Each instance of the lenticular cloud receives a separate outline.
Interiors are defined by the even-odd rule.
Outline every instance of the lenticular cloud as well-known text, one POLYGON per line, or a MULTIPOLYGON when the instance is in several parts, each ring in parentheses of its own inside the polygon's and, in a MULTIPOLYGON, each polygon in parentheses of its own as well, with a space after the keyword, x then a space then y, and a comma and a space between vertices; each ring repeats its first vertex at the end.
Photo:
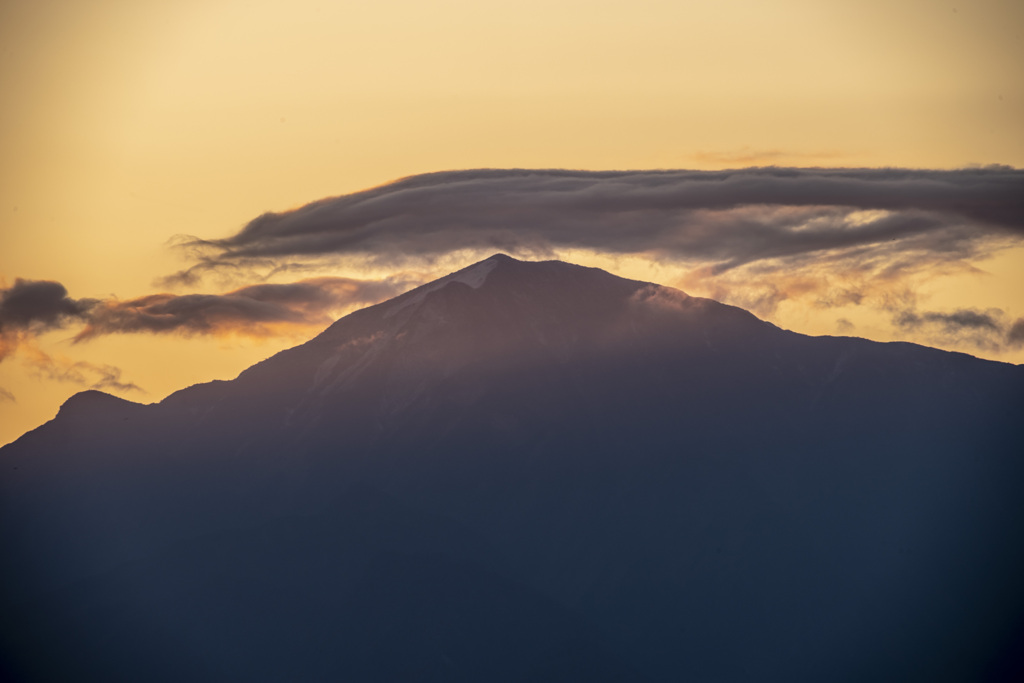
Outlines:
POLYGON ((684 171, 593 172, 552 170, 468 170, 415 176, 366 191, 318 201, 292 211, 260 215, 233 236, 217 240, 193 239, 186 244, 206 251, 195 270, 226 268, 257 260, 277 263, 334 255, 358 255, 389 263, 412 257, 435 257, 460 249, 542 252, 570 248, 617 254, 657 254, 694 263, 713 263, 719 270, 768 259, 859 250, 937 255, 944 258, 969 258, 993 244, 1024 239, 1024 172, 1009 167, 947 171, 886 169, 804 169, 758 168, 716 172, 684 171))

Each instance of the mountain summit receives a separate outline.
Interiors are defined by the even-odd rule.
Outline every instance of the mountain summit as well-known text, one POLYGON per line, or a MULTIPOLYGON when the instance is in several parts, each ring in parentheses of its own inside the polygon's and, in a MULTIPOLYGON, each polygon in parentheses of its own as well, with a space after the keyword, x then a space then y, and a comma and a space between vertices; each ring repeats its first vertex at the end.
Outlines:
POLYGON ((196 385, 149 406, 90 392, 71 398, 54 420, 0 450, 4 641, 8 667, 31 680, 202 680, 645 681, 996 680, 1017 670, 1009 656, 1024 618, 1024 458, 1024 368, 912 345, 794 334, 739 309, 667 288, 561 262, 523 262, 500 254, 388 301, 348 315, 305 344, 275 355, 229 381, 196 385))

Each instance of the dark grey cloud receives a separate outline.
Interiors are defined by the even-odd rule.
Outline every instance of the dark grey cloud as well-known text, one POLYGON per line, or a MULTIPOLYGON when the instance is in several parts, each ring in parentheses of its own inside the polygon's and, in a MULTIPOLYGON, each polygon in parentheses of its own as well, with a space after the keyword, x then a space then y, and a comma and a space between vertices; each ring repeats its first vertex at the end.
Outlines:
POLYGON ((956 342, 995 352, 1024 345, 1024 318, 1019 318, 1010 323, 1002 310, 993 308, 984 311, 976 309, 959 309, 949 312, 929 311, 919 312, 911 308, 900 311, 893 316, 893 324, 901 330, 918 332, 935 337, 939 341, 947 343, 956 342))
MULTIPOLYGON (((0 361, 18 349, 22 349, 23 362, 40 377, 55 381, 72 383, 96 389, 104 389, 122 392, 143 391, 135 384, 121 379, 122 371, 117 366, 54 358, 35 346, 34 339, 38 334, 74 323, 86 321, 102 303, 94 299, 74 299, 70 297, 64 285, 58 282, 16 279, 12 287, 0 290, 0 361)), ((0 387, 0 400, 16 401, 12 393, 0 387)))
POLYGON ((860 289, 838 287, 821 293, 814 302, 814 305, 819 308, 829 308, 849 306, 858 306, 866 299, 866 293, 860 289))
MULTIPOLYGON (((54 359, 39 348, 34 339, 41 333, 74 325, 80 326, 73 340, 79 342, 98 336, 125 333, 170 333, 186 335, 211 335, 228 334, 262 336, 279 333, 282 326, 305 327, 330 324, 336 311, 349 307, 374 303, 392 297, 421 282, 414 276, 395 275, 381 280, 365 280, 337 277, 312 278, 287 284, 262 283, 245 287, 223 294, 156 294, 128 300, 73 299, 59 282, 17 280, 12 288, 0 290, 0 361, 18 351, 23 362, 44 379, 70 382, 93 388, 125 391, 139 389, 134 384, 120 380, 121 370, 113 366, 54 359)), ((14 400, 9 395, 0 393, 0 400, 14 400)))
POLYGON ((65 288, 60 282, 27 280, 18 278, 10 288, 0 288, 0 362, 12 353, 28 339, 42 332, 60 327, 70 321, 83 319, 97 302, 90 299, 72 299, 65 288))
POLYGON ((69 297, 66 289, 60 282, 24 280, 19 278, 12 287, 0 290, 0 333, 14 329, 26 329, 31 327, 48 328, 59 327, 70 318, 82 318, 96 302, 92 300, 76 300, 69 297))
MULTIPOLYGON (((255 336, 278 333, 280 326, 325 325, 333 320, 331 313, 340 308, 376 302, 393 296, 419 282, 398 276, 382 280, 361 280, 337 277, 314 278, 287 284, 256 284, 223 294, 158 294, 127 300, 71 299, 61 283, 17 280, 15 285, 1 293, 0 361, 17 350, 22 363, 39 378, 97 389, 121 392, 143 391, 137 384, 122 379, 122 370, 115 366, 55 357, 43 351, 34 340, 37 334, 77 323, 83 325, 73 339, 78 342, 102 335, 143 332, 194 335, 237 334, 255 336)), ((0 401, 15 400, 11 393, 0 387, 0 401)))
POLYGON ((102 335, 124 333, 175 333, 187 335, 218 334, 245 334, 255 336, 270 334, 281 325, 316 325, 331 322, 330 313, 340 307, 373 303, 389 298, 407 289, 410 283, 400 277, 377 281, 334 277, 322 277, 286 284, 260 284, 244 287, 225 294, 193 294, 179 295, 164 293, 145 296, 129 300, 108 300, 100 302, 89 311, 87 324, 74 338, 79 341, 102 335))
POLYGON ((693 262, 713 263, 718 272, 757 261, 843 253, 886 260, 899 269, 899 258, 965 258, 983 251, 990 242, 1024 239, 1024 171, 1003 167, 948 171, 893 169, 807 169, 761 168, 727 171, 592 172, 549 170, 475 170, 437 173, 411 177, 379 188, 314 202, 293 211, 262 214, 229 238, 186 241, 188 249, 206 251, 195 266, 178 277, 192 277, 206 270, 237 267, 249 261, 280 263, 329 255, 354 255, 392 262, 411 257, 433 257, 460 249, 538 254, 571 247, 618 254, 651 253, 693 262))
POLYGON ((1002 312, 997 310, 983 311, 972 309, 959 309, 949 313, 935 312, 918 313, 914 311, 903 311, 894 319, 897 326, 905 328, 917 328, 924 324, 932 324, 941 326, 946 332, 955 333, 963 330, 1001 332, 1003 327, 999 319, 1002 312))
POLYGON ((1008 329, 1006 338, 1008 346, 1015 347, 1024 346, 1024 318, 1018 318, 1008 329))

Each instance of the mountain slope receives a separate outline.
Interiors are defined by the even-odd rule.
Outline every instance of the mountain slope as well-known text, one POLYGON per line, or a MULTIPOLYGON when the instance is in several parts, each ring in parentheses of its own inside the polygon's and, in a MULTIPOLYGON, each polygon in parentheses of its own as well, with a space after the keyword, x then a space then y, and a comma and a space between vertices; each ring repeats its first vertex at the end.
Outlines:
POLYGON ((54 678, 84 672, 109 680, 279 680, 292 672, 303 680, 683 680, 962 680, 991 673, 1023 614, 1024 464, 1024 369, 906 344, 880 344, 852 338, 811 338, 778 329, 739 309, 571 264, 522 262, 499 255, 384 303, 349 315, 309 342, 257 364, 232 381, 194 386, 145 407, 89 391, 70 400, 55 420, 0 451, 7 614, 22 614, 31 629, 6 621, 20 666, 54 678), (60 664, 30 653, 63 650, 60 664))

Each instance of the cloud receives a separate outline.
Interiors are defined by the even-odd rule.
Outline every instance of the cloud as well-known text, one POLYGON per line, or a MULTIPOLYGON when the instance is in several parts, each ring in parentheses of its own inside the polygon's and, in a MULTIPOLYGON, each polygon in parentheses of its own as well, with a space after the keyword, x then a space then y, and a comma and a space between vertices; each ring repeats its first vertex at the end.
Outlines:
POLYGON ((1024 346, 1024 318, 1018 318, 1009 328, 1007 332, 1006 339, 1008 345, 1014 348, 1024 346))
MULTIPOLYGON (((359 305, 373 303, 395 296, 420 281, 414 275, 401 274, 379 280, 365 280, 337 277, 313 278, 286 284, 263 283, 240 288, 224 294, 156 294, 125 300, 72 299, 59 282, 17 280, 12 288, 0 290, 0 361, 17 352, 23 364, 42 379, 116 391, 142 391, 136 384, 121 380, 122 371, 115 366, 78 361, 52 356, 39 348, 36 339, 42 333, 75 325, 82 326, 72 339, 77 343, 102 335, 145 332, 154 334, 267 336, 287 331, 327 325, 334 320, 334 313, 359 305)), ((15 400, 8 392, 0 391, 0 400, 15 400)))
POLYGON ((250 336, 264 336, 279 333, 282 326, 302 327, 321 326, 333 321, 332 312, 355 305, 374 303, 391 297, 407 289, 410 283, 401 277, 374 281, 335 277, 320 277, 287 284, 260 284, 247 286, 224 294, 193 294, 179 295, 164 293, 145 296, 129 300, 107 300, 100 302, 89 311, 86 325, 75 337, 76 343, 101 335, 124 333, 175 333, 188 336, 210 334, 238 334, 250 336))
MULTIPOLYGON (((978 272, 977 261, 1024 242, 1024 171, 1002 166, 954 170, 781 168, 771 167, 718 171, 674 171, 466 170, 419 175, 361 192, 317 201, 290 211, 264 214, 224 239, 187 239, 180 244, 192 257, 194 265, 169 279, 194 283, 209 274, 234 276, 301 268, 332 258, 358 264, 396 268, 419 263, 436 264, 457 253, 469 261, 499 250, 523 257, 634 256, 677 267, 682 274, 672 283, 696 295, 718 299, 771 318, 786 301, 824 310, 866 306, 892 315, 917 309, 917 292, 932 278, 978 272)), ((963 317, 923 317, 916 329, 924 333, 991 346, 1010 343, 991 327, 968 326, 982 319, 963 317)), ((900 331, 911 331, 913 318, 895 324, 900 331)))
POLYGON ((776 164, 781 161, 802 159, 807 160, 811 159, 815 160, 834 159, 844 156, 843 154, 835 151, 824 151, 807 153, 786 151, 777 149, 754 149, 747 147, 743 147, 738 150, 730 152, 701 151, 694 154, 693 158, 701 163, 746 165, 759 164, 776 164))
POLYGON ((239 268, 253 262, 282 264, 327 255, 351 255, 393 264, 412 257, 432 258, 459 249, 541 255, 562 249, 586 249, 615 254, 646 254, 713 266, 715 273, 766 260, 847 256, 881 259, 896 268, 922 257, 950 259, 972 257, 1002 243, 1024 239, 1024 171, 998 167, 957 170, 755 168, 729 171, 585 172, 581 171, 481 170, 446 172, 411 177, 378 188, 315 202, 288 212, 262 214, 233 235, 223 239, 186 241, 185 247, 201 255, 196 265, 178 276, 188 278, 209 270, 239 268))
POLYGON ((2 387, 0 387, 0 401, 7 401, 16 402, 15 396, 9 391, 2 387))
POLYGON ((1024 345, 1024 330, 984 310, 918 312, 917 293, 930 277, 977 272, 976 261, 1024 242, 1024 171, 1002 166, 956 170, 770 168, 718 171, 669 171, 467 170, 419 175, 361 192, 317 201, 294 210, 260 215, 235 234, 222 239, 178 238, 177 245, 192 260, 192 266, 163 280, 168 284, 196 284, 208 274, 237 283, 228 293, 156 294, 129 299, 73 299, 60 283, 18 280, 10 289, 0 289, 0 359, 42 332, 75 324, 77 343, 102 335, 130 333, 265 336, 326 325, 345 309, 387 299, 424 280, 425 274, 500 250, 526 257, 634 256, 675 267, 672 283, 696 295, 718 299, 769 317, 783 304, 798 302, 844 316, 847 307, 867 306, 885 312, 898 330, 994 345, 1024 345), (387 268, 400 274, 381 280, 323 277, 270 285, 268 278, 314 271, 331 262, 354 268, 387 268), (257 278, 264 283, 238 287, 257 278))
POLYGON ((21 344, 24 338, 51 329, 61 327, 70 320, 83 319, 97 302, 89 299, 76 300, 69 297, 66 289, 60 282, 24 280, 19 278, 12 287, 0 289, 0 361, 21 344))
POLYGON ((97 364, 84 361, 75 361, 46 353, 33 344, 29 344, 21 350, 22 361, 39 377, 53 381, 76 384, 87 388, 123 392, 146 392, 133 382, 121 381, 122 369, 108 364, 97 364))
POLYGON ((845 318, 838 318, 836 321, 836 327, 838 331, 842 334, 847 334, 852 332, 855 328, 855 326, 852 322, 845 318))
POLYGON ((1001 332, 1003 326, 998 320, 1002 313, 997 308, 984 312, 972 309, 959 309, 949 313, 933 312, 917 313, 913 311, 905 311, 898 315, 895 322, 899 327, 910 328, 916 328, 924 324, 933 324, 941 326, 947 333, 956 333, 964 330, 1001 332))
POLYGON ((133 382, 121 382, 121 376, 122 372, 120 368, 108 364, 99 365, 81 362, 78 365, 98 375, 90 386, 93 389, 110 389, 123 392, 136 391, 144 393, 146 391, 133 382))
POLYGON ((70 298, 65 287, 60 282, 24 280, 17 278, 13 287, 0 290, 0 330, 12 328, 27 328, 34 325, 45 327, 59 326, 65 319, 83 316, 93 304, 93 300, 75 300, 70 298))
POLYGON ((630 299, 633 304, 652 309, 670 310, 676 312, 690 310, 701 305, 701 301, 679 290, 655 285, 648 285, 637 290, 630 299))
POLYGON ((931 311, 919 312, 913 309, 907 309, 894 313, 893 323, 898 329, 920 333, 942 345, 951 345, 962 344, 993 352, 999 351, 1006 347, 1014 348, 1024 345, 1024 318, 1019 318, 1012 323, 1007 322, 1005 312, 995 308, 984 310, 962 308, 947 312, 931 311))

